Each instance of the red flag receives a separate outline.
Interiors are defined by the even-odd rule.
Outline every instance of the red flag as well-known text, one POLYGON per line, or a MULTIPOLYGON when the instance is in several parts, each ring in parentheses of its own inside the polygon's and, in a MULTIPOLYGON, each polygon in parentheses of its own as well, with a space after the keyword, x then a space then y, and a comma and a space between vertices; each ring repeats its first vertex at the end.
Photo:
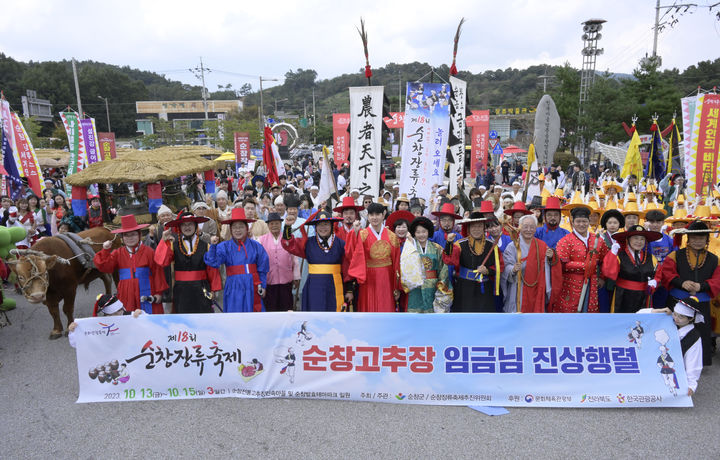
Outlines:
POLYGON ((271 128, 266 126, 264 130, 263 161, 266 168, 266 173, 265 184, 271 185, 275 183, 279 183, 279 176, 277 171, 277 167, 275 163, 275 157, 273 151, 273 147, 274 141, 271 128))

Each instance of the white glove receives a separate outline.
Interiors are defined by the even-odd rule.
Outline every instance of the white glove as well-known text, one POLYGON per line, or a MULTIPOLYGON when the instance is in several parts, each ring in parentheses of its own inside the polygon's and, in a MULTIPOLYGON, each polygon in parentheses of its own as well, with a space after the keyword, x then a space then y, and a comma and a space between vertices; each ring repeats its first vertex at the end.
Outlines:
POLYGON ((619 243, 615 242, 614 242, 611 248, 611 252, 615 255, 617 255, 620 248, 621 247, 619 243))
POLYGON ((648 281, 648 286, 653 289, 657 288, 657 281, 654 279, 652 279, 648 281))

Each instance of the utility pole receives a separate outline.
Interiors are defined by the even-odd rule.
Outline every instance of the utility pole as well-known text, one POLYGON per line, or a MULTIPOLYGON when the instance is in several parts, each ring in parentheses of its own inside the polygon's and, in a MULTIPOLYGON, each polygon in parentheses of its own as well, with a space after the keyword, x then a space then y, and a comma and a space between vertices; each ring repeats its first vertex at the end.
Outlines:
POLYGON ((545 72, 543 75, 539 76, 538 75, 538 79, 542 79, 543 83, 543 93, 546 94, 547 92, 547 80, 554 78, 555 77, 551 75, 547 75, 545 70, 545 72))
POLYGON ((197 78, 201 80, 202 88, 202 94, 203 104, 205 116, 205 120, 209 120, 208 112, 207 95, 207 91, 205 83, 204 75, 207 70, 208 74, 211 70, 203 66, 202 57, 200 57, 200 66, 193 69, 189 69, 197 78))
POLYGON ((76 61, 74 57, 72 59, 72 65, 76 95, 78 107, 78 110, 80 118, 84 117, 83 116, 79 86, 78 81, 76 65, 76 61))
POLYGON ((262 81, 279 81, 275 78, 271 79, 262 78, 264 77, 260 76, 259 75, 260 91, 259 117, 260 127, 261 132, 264 131, 264 124, 263 101, 263 90, 262 81))
POLYGON ((654 36, 653 45, 653 57, 657 57, 657 47, 659 31, 660 9, 660 0, 656 0, 655 14, 654 36))
POLYGON ((109 110, 108 99, 101 96, 98 96, 99 99, 104 100, 106 108, 107 124, 107 128, 108 132, 111 132, 109 110))
POLYGON ((647 59, 650 59, 656 63, 658 67, 662 65, 661 57, 657 55, 658 35, 659 37, 660 28, 668 25, 672 26, 679 20, 678 17, 686 13, 690 8, 697 7, 707 7, 710 11, 719 4, 716 3, 708 5, 699 5, 695 3, 688 3, 667 5, 663 6, 660 5, 660 0, 656 0, 655 13, 655 18, 652 56, 649 58, 646 56, 641 62, 647 59), (661 10, 674 10, 676 11, 671 16, 671 21, 660 23, 661 18, 660 13, 661 10), (681 12, 680 10, 684 8, 681 12))

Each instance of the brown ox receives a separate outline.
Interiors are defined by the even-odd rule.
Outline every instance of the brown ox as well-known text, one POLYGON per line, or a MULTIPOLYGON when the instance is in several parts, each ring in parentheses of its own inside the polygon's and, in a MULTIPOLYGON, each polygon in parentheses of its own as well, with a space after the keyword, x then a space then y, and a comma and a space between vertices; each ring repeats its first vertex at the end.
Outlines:
MULTIPOLYGON (((7 261, 11 268, 17 275, 19 284, 25 298, 31 303, 45 303, 53 319, 53 329, 49 338, 56 339, 62 337, 63 329, 58 308, 61 301, 68 325, 74 321, 74 304, 77 287, 82 283, 86 290, 92 281, 100 277, 103 281, 106 293, 110 294, 112 289, 111 278, 95 269, 86 272, 79 258, 74 258, 70 248, 62 239, 55 237, 43 238, 33 245, 30 251, 19 251, 19 259, 7 261)), ((115 235, 103 227, 97 227, 78 233, 81 238, 89 239, 96 243, 91 245, 96 252, 100 250, 104 241, 113 240, 115 235)), ((119 239, 114 242, 113 247, 120 247, 119 239)))

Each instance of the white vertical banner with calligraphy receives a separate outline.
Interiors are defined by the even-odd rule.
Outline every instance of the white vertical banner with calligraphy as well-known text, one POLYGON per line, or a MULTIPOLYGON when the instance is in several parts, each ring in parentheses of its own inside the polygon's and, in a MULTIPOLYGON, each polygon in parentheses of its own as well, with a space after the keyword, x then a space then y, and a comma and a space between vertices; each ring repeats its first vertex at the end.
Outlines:
POLYGON ((358 189, 361 194, 366 194, 375 197, 380 195, 379 187, 380 173, 383 112, 382 114, 384 87, 380 86, 369 86, 365 87, 349 87, 350 103, 350 158, 351 168, 350 185, 351 189, 358 189))
POLYGON ((457 195, 457 186, 458 179, 464 178, 465 170, 465 141, 466 119, 465 115, 466 107, 466 95, 467 83, 457 78, 450 76, 450 82, 452 90, 451 96, 450 131, 449 149, 454 162, 450 167, 449 193, 453 196, 457 195))
POLYGON ((428 201, 432 193, 433 185, 443 184, 445 163, 450 121, 450 89, 448 84, 408 82, 407 89, 404 136, 401 153, 402 161, 399 193, 407 193, 408 197, 419 197, 428 201))

